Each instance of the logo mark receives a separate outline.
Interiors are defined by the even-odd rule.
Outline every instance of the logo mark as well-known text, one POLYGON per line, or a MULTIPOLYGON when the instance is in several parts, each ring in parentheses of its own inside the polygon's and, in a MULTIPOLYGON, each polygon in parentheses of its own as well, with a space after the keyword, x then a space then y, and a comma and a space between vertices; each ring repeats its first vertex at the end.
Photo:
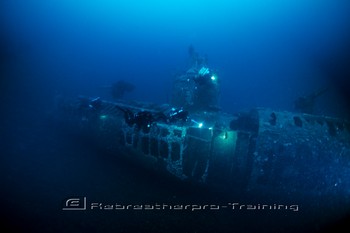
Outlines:
POLYGON ((72 197, 74 198, 69 198, 65 200, 63 206, 62 210, 86 210, 86 197, 72 197))

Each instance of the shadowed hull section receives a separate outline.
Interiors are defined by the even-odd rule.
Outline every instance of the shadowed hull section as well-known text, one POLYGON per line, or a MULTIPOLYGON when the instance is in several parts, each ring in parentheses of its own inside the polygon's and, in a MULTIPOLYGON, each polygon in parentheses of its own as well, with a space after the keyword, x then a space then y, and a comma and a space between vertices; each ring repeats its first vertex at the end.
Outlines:
POLYGON ((344 120, 306 114, 273 111, 269 109, 258 108, 251 111, 233 115, 220 112, 198 112, 189 116, 197 122, 203 122, 203 128, 192 122, 177 122, 173 123, 153 122, 146 132, 135 125, 130 125, 125 122, 123 113, 119 110, 120 106, 136 111, 142 111, 146 110, 154 114, 162 110, 161 106, 150 105, 138 103, 128 104, 120 102, 110 102, 102 101, 99 109, 93 109, 82 106, 80 100, 65 100, 59 104, 57 118, 61 123, 78 128, 82 134, 91 136, 95 142, 105 149, 128 158, 140 161, 157 170, 168 173, 182 180, 189 180, 213 187, 238 191, 263 190, 280 191, 290 193, 296 192, 323 193, 335 194, 339 193, 350 194, 350 124, 344 120))

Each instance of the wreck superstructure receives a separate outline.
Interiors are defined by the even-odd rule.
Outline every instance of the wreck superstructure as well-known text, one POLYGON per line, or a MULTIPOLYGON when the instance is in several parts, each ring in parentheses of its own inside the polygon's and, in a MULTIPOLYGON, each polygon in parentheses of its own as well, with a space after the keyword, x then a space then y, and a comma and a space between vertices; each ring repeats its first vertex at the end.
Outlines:
POLYGON ((60 118, 64 118, 67 123, 78 128, 86 135, 90 135, 99 145, 117 155, 140 161, 155 169, 171 174, 180 179, 202 183, 210 186, 241 190, 260 189, 276 189, 290 192, 306 190, 310 192, 326 191, 331 193, 340 192, 350 193, 350 123, 344 120, 333 118, 306 114, 276 111, 263 108, 259 108, 233 115, 221 112, 197 112, 189 115, 189 120, 185 122, 152 122, 146 131, 136 125, 130 125, 126 123, 124 114, 118 109, 127 108, 134 112, 147 111, 153 114, 163 111, 164 106, 134 103, 100 101, 98 108, 87 107, 83 102, 93 100, 88 98, 83 98, 72 101, 61 102, 60 118))
POLYGON ((95 98, 82 97, 61 101, 58 105, 57 117, 62 121, 77 128, 90 137, 102 147, 116 155, 139 161, 147 166, 170 174, 182 180, 188 180, 214 187, 233 190, 277 190, 287 192, 308 192, 313 193, 324 192, 332 194, 339 193, 350 194, 350 121, 330 117, 260 108, 234 114, 225 113, 218 108, 219 85, 217 74, 195 56, 194 65, 183 74, 179 75, 174 82, 173 97, 170 105, 160 105, 137 102, 116 101, 110 102, 95 98))

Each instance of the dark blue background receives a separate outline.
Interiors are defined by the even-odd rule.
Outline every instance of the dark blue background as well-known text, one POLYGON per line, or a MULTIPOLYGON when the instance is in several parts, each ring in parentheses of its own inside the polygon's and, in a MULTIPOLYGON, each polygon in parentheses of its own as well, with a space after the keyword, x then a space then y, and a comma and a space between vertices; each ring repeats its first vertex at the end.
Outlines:
MULTIPOLYGON (((191 43, 201 55, 207 54, 210 67, 217 69, 221 84, 220 104, 224 111, 231 112, 258 107, 267 107, 283 110, 293 110, 293 101, 298 97, 327 86, 331 87, 330 91, 320 98, 316 107, 317 114, 348 117, 350 64, 350 2, 339 0, 234 1, 156 0, 117 1, 61 0, 13 0, 0 2, 1 34, 0 38, 1 54, 1 133, 2 199, 9 208, 6 220, 9 226, 13 224, 22 229, 27 224, 44 231, 59 229, 91 231, 128 230, 133 224, 138 229, 168 231, 188 228, 191 232, 209 229, 214 230, 217 225, 222 225, 222 230, 232 229, 232 225, 238 224, 237 232, 245 229, 260 230, 266 226, 273 227, 275 220, 283 222, 275 228, 283 230, 293 228, 288 216, 259 216, 239 216, 236 223, 229 222, 232 216, 192 215, 174 216, 170 213, 146 216, 130 213, 122 216, 80 215, 66 216, 60 209, 61 201, 69 195, 88 195, 105 200, 172 200, 175 195, 178 201, 190 200, 198 196, 198 190, 183 191, 166 185, 167 181, 157 180, 156 176, 140 174, 132 166, 114 165, 117 161, 97 149, 88 149, 84 143, 71 135, 58 135, 53 132, 49 119, 56 94, 74 96, 79 94, 111 98, 107 86, 122 79, 135 84, 135 91, 127 95, 126 99, 163 103, 169 101, 172 82, 175 76, 189 67, 187 48, 191 43), (257 227, 250 226, 253 220, 257 221, 257 227)), ((317 220, 334 219, 328 215, 320 217, 311 206, 308 213, 292 218, 300 229, 304 225, 314 230, 324 226, 317 220), (304 220, 306 215, 315 222, 304 220)), ((214 195, 209 194, 202 199, 210 200, 214 195)))

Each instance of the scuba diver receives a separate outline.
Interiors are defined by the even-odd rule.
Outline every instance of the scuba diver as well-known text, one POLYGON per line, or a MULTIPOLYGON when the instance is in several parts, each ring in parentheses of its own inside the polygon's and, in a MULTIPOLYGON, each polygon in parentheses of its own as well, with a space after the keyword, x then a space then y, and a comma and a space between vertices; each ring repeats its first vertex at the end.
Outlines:
POLYGON ((218 80, 216 75, 212 70, 205 66, 202 66, 197 73, 193 78, 194 83, 195 87, 193 91, 193 100, 195 107, 199 110, 205 110, 209 111, 216 110, 218 109, 217 105, 218 103, 219 89, 219 85, 218 80))
POLYGON ((325 88, 321 89, 307 96, 302 96, 295 100, 294 104, 294 108, 298 111, 303 113, 312 114, 314 113, 314 108, 316 100, 319 97, 325 93, 329 90, 329 86, 325 88))
POLYGON ((124 113, 124 119, 125 121, 130 127, 136 124, 136 125, 139 130, 142 129, 144 133, 148 133, 152 124, 154 121, 154 119, 152 113, 148 111, 142 111, 135 113, 133 113, 130 109, 126 108, 123 108, 117 105, 115 106, 124 113))
POLYGON ((188 117, 189 112, 185 110, 184 111, 182 107, 178 109, 174 108, 173 107, 168 115, 167 121, 168 123, 172 123, 178 121, 180 121, 185 122, 189 120, 188 117))
POLYGON ((189 121, 188 114, 189 116, 189 112, 185 110, 181 107, 182 108, 172 108, 168 111, 166 113, 160 112, 156 113, 155 115, 155 119, 158 121, 166 123, 172 123, 179 122, 184 123, 189 121))
POLYGON ((135 124, 139 130, 142 129, 144 133, 148 133, 150 131, 150 127, 156 122, 173 123, 179 121, 185 122, 188 121, 188 112, 182 109, 183 108, 178 109, 172 108, 170 112, 167 114, 162 113, 164 112, 153 113, 149 111, 140 111, 136 113, 132 112, 130 109, 121 107, 117 105, 115 106, 124 113, 124 119, 127 124, 131 127, 135 124))
POLYGON ((184 107, 190 111, 215 111, 219 110, 218 106, 219 90, 219 82, 218 78, 216 74, 212 69, 208 67, 207 63, 208 63, 206 56, 203 57, 199 56, 192 45, 190 45, 188 51, 190 57, 191 63, 191 67, 184 74, 177 76, 174 82, 173 89, 171 104, 178 107, 184 107))
POLYGON ((100 109, 102 105, 102 101, 100 97, 97 97, 93 99, 89 99, 89 98, 82 96, 77 97, 79 98, 80 105, 80 109, 86 109, 96 111, 100 109))
POLYGON ((100 97, 97 97, 95 98, 91 100, 90 99, 89 108, 95 110, 101 109, 100 108, 102 105, 102 101, 100 97))

